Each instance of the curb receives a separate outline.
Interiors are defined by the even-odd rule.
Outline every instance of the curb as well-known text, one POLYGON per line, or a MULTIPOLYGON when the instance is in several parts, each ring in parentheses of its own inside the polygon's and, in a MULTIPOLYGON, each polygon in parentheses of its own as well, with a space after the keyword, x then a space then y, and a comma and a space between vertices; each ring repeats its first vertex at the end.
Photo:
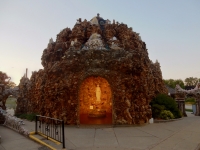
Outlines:
MULTIPOLYGON (((51 149, 52 150, 57 150, 57 149, 53 147, 50 145, 49 145, 46 143, 35 137, 34 138, 35 132, 30 132, 29 134, 29 138, 47 147, 51 149)), ((49 140, 57 144, 58 145, 62 143, 56 141, 53 139, 49 137, 48 138, 49 140)), ((40 135, 46 138, 47 136, 44 135, 40 133, 37 133, 40 135)))
POLYGON ((184 117, 176 119, 163 120, 158 120, 154 119, 154 123, 162 123, 176 121, 184 119, 182 118, 184 117))

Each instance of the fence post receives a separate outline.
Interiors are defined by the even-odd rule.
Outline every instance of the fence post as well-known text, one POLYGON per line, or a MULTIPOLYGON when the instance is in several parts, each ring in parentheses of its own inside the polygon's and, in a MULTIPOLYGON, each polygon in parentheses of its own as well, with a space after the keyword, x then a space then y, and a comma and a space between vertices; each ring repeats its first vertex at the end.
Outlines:
POLYGON ((65 137, 64 134, 65 136, 64 129, 64 121, 62 121, 62 132, 63 144, 63 150, 65 147, 65 137))
POLYGON ((38 119, 37 121, 38 116, 36 114, 36 117, 35 122, 36 120, 35 127, 35 134, 37 134, 37 123, 38 119))
MULTIPOLYGON (((49 123, 48 121, 50 120, 45 120, 45 126, 41 125, 41 117, 43 121, 43 117, 45 119, 53 119, 53 118, 48 117, 44 116, 36 115, 35 122, 35 134, 39 134, 37 133, 40 132, 45 135, 47 136, 47 140, 49 136, 50 137, 62 143, 63 143, 63 149, 65 149, 65 136, 64 125, 64 121, 62 120, 54 119, 54 120, 55 124, 53 123, 52 125, 52 120, 50 124, 47 123, 49 123), (38 129, 38 120, 39 122, 39 128, 41 129, 38 129), (58 124, 59 125, 58 127, 60 128, 57 128, 57 126, 58 124), (60 137, 55 137, 58 135, 60 137), (47 125, 49 126, 46 126, 47 125)), ((43 122, 42 123, 43 125, 43 122)))

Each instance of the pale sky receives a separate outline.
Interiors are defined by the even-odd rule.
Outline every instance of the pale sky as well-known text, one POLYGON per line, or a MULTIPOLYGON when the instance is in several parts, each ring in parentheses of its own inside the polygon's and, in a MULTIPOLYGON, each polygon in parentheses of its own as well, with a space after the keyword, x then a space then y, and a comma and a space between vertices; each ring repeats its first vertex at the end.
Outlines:
POLYGON ((43 68, 41 64, 41 58, 43 51, 47 46, 48 42, 51 37, 55 40, 58 33, 63 29, 67 27, 72 28, 76 24, 76 19, 80 18, 89 20, 98 14, 105 19, 115 20, 121 23, 122 22, 133 28, 133 31, 140 33, 141 38, 146 44, 150 58, 154 63, 156 59, 160 62, 162 73, 164 79, 184 79, 188 77, 200 77, 200 0, 123 0, 103 0, 99 1, 95 0, 31 0, 0 0, 0 71, 6 72, 17 85, 21 77, 24 75, 26 68, 29 68, 28 77, 30 77, 32 72, 43 68))

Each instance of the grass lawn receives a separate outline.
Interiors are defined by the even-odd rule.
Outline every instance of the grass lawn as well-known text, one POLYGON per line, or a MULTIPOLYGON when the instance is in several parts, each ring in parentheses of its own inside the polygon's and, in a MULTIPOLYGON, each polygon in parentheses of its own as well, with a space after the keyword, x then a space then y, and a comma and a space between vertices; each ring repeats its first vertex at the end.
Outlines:
POLYGON ((184 103, 190 105, 195 104, 195 102, 186 102, 184 103))
POLYGON ((185 111, 192 112, 194 111, 191 109, 185 109, 185 111))
POLYGON ((16 107, 16 100, 18 99, 10 97, 6 100, 6 104, 5 104, 7 108, 11 108, 15 109, 16 107))

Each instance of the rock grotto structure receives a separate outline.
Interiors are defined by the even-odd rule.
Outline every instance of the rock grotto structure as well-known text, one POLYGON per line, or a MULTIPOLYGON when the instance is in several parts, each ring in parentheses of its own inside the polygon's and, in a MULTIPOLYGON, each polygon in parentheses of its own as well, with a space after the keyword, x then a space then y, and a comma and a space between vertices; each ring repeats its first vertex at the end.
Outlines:
POLYGON ((66 124, 111 124, 115 125, 124 124, 130 125, 135 124, 142 124, 147 123, 152 116, 151 106, 149 104, 153 97, 160 93, 168 93, 162 80, 162 74, 160 69, 160 65, 157 61, 154 63, 149 59, 146 44, 142 41, 140 36, 125 24, 103 19, 98 15, 89 21, 78 19, 73 29, 67 28, 63 29, 57 36, 56 42, 50 39, 47 46, 44 50, 41 58, 44 69, 32 73, 30 80, 24 77, 21 81, 19 88, 21 92, 18 102, 19 112, 20 114, 20 106, 24 104, 23 100, 27 98, 27 112, 32 114, 32 112, 47 116, 64 120, 66 124))
POLYGON ((0 72, 0 124, 3 124, 4 123, 6 118, 5 117, 2 112, 5 112, 6 108, 6 101, 9 96, 12 95, 17 98, 19 90, 18 87, 12 88, 7 85, 11 82, 10 81, 11 77, 10 77, 5 73, 1 71, 0 72))
POLYGON ((198 82, 195 88, 190 90, 186 90, 181 88, 180 85, 176 85, 175 92, 175 98, 178 105, 178 107, 181 111, 184 116, 188 116, 187 115, 185 111, 185 100, 187 97, 191 97, 195 98, 195 111, 197 112, 193 113, 197 116, 200 116, 200 82, 198 82))
POLYGON ((6 110, 6 101, 9 96, 12 95, 17 98, 19 90, 18 87, 12 88, 8 86, 8 85, 10 81, 11 77, 10 78, 7 74, 0 71, 0 108, 3 108, 1 109, 6 110))

